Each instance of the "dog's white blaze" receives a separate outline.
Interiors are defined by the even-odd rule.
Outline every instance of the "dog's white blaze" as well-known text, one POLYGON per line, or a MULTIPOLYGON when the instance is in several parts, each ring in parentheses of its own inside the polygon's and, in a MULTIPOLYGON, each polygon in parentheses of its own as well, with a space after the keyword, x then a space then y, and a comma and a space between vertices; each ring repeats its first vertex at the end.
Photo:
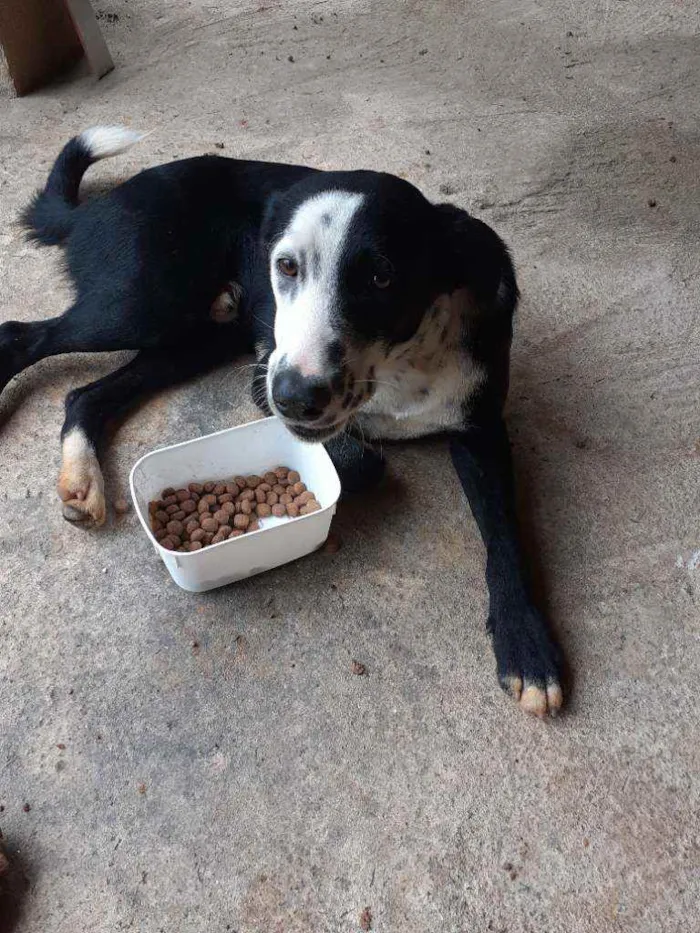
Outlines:
POLYGON ((143 135, 124 126, 96 126, 82 132, 79 137, 81 142, 90 153, 91 157, 97 160, 113 156, 126 150, 141 140, 143 135))
POLYGON ((349 192, 333 191, 314 196, 299 206, 271 254, 271 279, 276 300, 275 333, 276 349, 272 366, 283 356, 287 357, 288 364, 299 369, 304 376, 322 375, 327 366, 327 350, 338 336, 333 318, 338 305, 338 272, 351 222, 362 202, 363 195, 349 192), (306 257, 304 282, 300 281, 295 295, 289 297, 279 285, 279 273, 276 267, 277 260, 284 256, 296 258, 302 254, 306 257))

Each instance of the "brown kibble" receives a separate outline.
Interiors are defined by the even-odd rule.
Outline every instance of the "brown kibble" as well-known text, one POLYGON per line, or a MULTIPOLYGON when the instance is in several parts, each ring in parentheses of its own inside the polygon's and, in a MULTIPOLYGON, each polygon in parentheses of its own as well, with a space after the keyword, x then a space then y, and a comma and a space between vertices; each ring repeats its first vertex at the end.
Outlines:
POLYGON ((366 906, 361 913, 359 919, 359 925, 363 933, 369 933, 372 927, 372 914, 369 906, 366 906))
MULTIPOLYGON (((322 509, 313 493, 307 489, 298 472, 281 466, 273 470, 268 470, 261 476, 253 474, 247 477, 237 476, 231 481, 208 481, 204 483, 190 483, 187 488, 163 490, 162 499, 149 502, 150 523, 154 536, 166 549, 182 552, 192 552, 262 528, 259 521, 270 516, 295 518, 322 509)), ((332 536, 326 546, 326 551, 334 552, 332 536)))
POLYGON ((123 499, 118 499, 114 502, 113 506, 116 513, 122 515, 129 511, 130 506, 127 500, 123 499))
POLYGON ((142 795, 146 793, 147 787, 145 783, 140 783, 137 785, 137 789, 138 793, 142 795))
POLYGON ((367 673, 366 666, 357 660, 353 660, 351 664, 351 672, 355 675, 359 676, 363 676, 367 673))

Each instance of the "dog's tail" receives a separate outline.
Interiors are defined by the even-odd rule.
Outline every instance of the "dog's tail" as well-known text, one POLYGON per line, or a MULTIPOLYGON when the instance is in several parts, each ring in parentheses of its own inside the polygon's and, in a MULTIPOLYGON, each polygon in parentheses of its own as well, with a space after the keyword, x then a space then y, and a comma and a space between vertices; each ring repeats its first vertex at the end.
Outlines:
POLYGON ((123 152, 141 139, 142 135, 122 126, 98 126, 87 130, 70 140, 61 151, 49 175, 45 188, 37 193, 21 216, 21 222, 28 232, 28 236, 44 245, 55 245, 66 239, 70 233, 75 222, 75 209, 78 205, 78 193, 81 180, 86 171, 94 162, 123 152))

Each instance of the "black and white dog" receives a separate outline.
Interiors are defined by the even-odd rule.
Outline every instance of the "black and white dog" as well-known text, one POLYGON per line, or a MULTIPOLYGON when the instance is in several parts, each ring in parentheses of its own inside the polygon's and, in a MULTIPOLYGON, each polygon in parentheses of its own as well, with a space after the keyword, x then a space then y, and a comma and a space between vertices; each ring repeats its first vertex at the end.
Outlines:
POLYGON ((253 397, 263 410, 276 414, 300 439, 326 444, 337 465, 345 492, 365 488, 381 476, 384 461, 359 439, 406 439, 444 432, 449 438, 453 461, 486 545, 489 619, 500 683, 529 713, 554 715, 562 705, 560 653, 530 595, 517 533, 510 451, 501 412, 507 392, 512 324, 518 293, 509 253, 492 229, 455 206, 431 204, 412 184, 393 176, 369 171, 323 172, 304 167, 201 156, 146 170, 96 200, 78 204, 80 178, 94 161, 124 150, 140 137, 121 127, 97 127, 71 140, 60 153, 45 186, 25 212, 24 222, 40 244, 65 244, 68 271, 76 287, 76 302, 60 317, 33 323, 7 322, 0 326, 0 387, 37 360, 60 353, 135 349, 137 355, 121 369, 67 395, 58 489, 68 521, 101 524, 106 516, 103 483, 98 457, 108 422, 128 411, 141 397, 253 351, 258 362, 253 381, 253 397))

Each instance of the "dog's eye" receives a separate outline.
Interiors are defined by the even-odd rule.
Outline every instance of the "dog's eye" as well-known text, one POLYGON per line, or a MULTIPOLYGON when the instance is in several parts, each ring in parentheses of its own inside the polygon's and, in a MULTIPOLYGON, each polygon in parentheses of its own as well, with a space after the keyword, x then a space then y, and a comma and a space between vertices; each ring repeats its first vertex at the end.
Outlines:
POLYGON ((289 257, 282 257, 277 260, 277 267, 281 274, 290 277, 295 277, 298 273, 298 265, 296 261, 289 257))
POLYGON ((384 289, 388 287, 391 283, 391 276, 387 273, 382 272, 378 272, 373 275, 372 282, 374 286, 380 289, 384 289))

